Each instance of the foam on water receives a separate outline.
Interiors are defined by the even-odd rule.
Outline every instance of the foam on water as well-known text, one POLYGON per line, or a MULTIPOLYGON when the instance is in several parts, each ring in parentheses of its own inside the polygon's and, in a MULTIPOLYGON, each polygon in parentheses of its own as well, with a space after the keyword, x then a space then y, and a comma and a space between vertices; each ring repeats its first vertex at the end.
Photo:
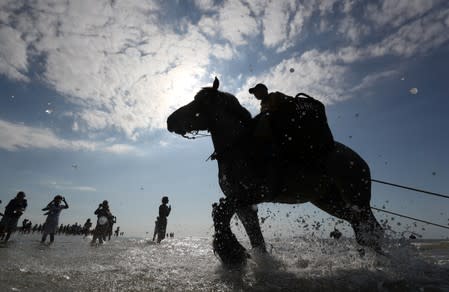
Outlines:
POLYGON ((90 247, 88 239, 68 236, 58 236, 54 245, 49 247, 39 244, 37 236, 15 236, 13 241, 5 248, 0 248, 0 291, 146 291, 150 290, 215 291, 255 290, 260 291, 426 291, 449 291, 449 247, 421 249, 404 241, 396 241, 389 243, 387 250, 389 257, 380 256, 368 251, 362 258, 357 251, 359 247, 352 239, 333 240, 314 238, 272 239, 269 244, 270 253, 265 255, 251 250, 251 258, 246 267, 239 270, 230 271, 223 268, 212 252, 210 238, 190 238, 170 239, 158 244, 142 239, 119 238, 98 247, 90 247))

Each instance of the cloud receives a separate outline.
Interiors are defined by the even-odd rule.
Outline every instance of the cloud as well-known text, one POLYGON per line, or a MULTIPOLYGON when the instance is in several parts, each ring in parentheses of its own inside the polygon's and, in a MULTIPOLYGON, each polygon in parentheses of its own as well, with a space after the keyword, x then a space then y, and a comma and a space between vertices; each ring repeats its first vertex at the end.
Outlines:
POLYGON ((229 0, 224 2, 223 6, 216 9, 214 14, 210 16, 207 15, 202 17, 198 24, 202 32, 208 35, 218 37, 227 41, 235 47, 246 45, 251 41, 256 38, 259 33, 259 25, 256 19, 252 14, 252 11, 246 4, 239 0, 229 0))
POLYGON ((345 75, 349 67, 336 63, 336 55, 311 49, 300 56, 287 59, 283 61, 268 72, 254 78, 249 78, 243 88, 238 95, 244 97, 240 99, 245 103, 255 108, 257 105, 253 98, 249 97, 247 90, 256 84, 261 82, 266 84, 270 91, 280 91, 288 95, 293 96, 300 92, 305 92, 319 99, 324 103, 329 104, 348 98, 343 87, 345 75), (292 73, 291 69, 295 70, 292 73))
POLYGON ((372 4, 367 7, 366 13, 366 17, 372 21, 377 26, 384 26, 397 27, 412 19, 416 19, 416 17, 424 15, 430 11, 431 9, 444 2, 444 0, 428 0, 424 1, 418 0, 383 0, 376 4, 372 4))
MULTIPOLYGON (((156 1, 120 1, 111 6, 109 1, 73 1, 53 3, 49 1, 41 1, 26 4, 20 12, 14 11, 16 19, 20 19, 19 27, 29 35, 29 41, 26 45, 34 49, 28 53, 44 59, 43 81, 67 97, 72 103, 82 106, 82 111, 76 115, 76 129, 94 131, 114 129, 122 132, 134 140, 139 136, 139 130, 165 127, 165 118, 171 110, 191 98, 197 89, 202 85, 201 79, 208 74, 206 70, 211 55, 220 59, 230 59, 234 52, 228 44, 211 44, 198 28, 190 24, 185 25, 185 33, 179 33, 175 27, 162 26, 157 17, 161 15, 156 1)), ((23 77, 18 70, 14 71, 1 71, 13 78, 23 77)), ((18 48, 22 57, 24 51, 18 44, 12 44, 10 48, 18 48)), ((6 64, 5 60, 11 57, 13 51, 11 49, 1 63, 6 64)), ((17 67, 23 70, 23 64, 17 67)), ((11 28, 7 37, 10 38, 11 28)))
POLYGON ((440 46, 449 41, 449 35, 447 32, 449 28, 447 21, 449 17, 449 7, 429 14, 419 19, 414 20, 398 29, 397 31, 384 39, 379 43, 368 46, 367 52, 373 56, 395 55, 403 57, 409 57, 418 54, 422 54, 440 46))
POLYGON ((354 87, 350 89, 350 93, 355 93, 359 91, 364 90, 370 87, 371 87, 377 82, 382 79, 389 78, 391 77, 399 74, 399 72, 395 70, 387 70, 389 71, 379 72, 375 73, 364 77, 360 83, 354 87))
POLYGON ((93 151, 96 147, 95 143, 79 140, 71 141, 58 138, 50 129, 42 129, 18 124, 14 124, 0 119, 0 148, 11 151, 15 151, 21 149, 32 148, 49 149, 54 148, 58 149, 77 150, 88 150, 93 151))
POLYGON ((25 41, 20 37, 20 32, 10 27, 0 26, 0 48, 0 73, 14 80, 23 81, 27 81, 30 79, 24 74, 28 71, 27 50, 27 45, 25 41))
POLYGON ((57 182, 54 181, 50 182, 41 182, 40 184, 43 186, 49 186, 54 189, 60 191, 71 191, 90 192, 97 192, 96 188, 88 186, 80 186, 74 185, 70 182, 57 182))
MULTIPOLYGON (((289 0, 276 1, 230 0, 219 2, 208 0, 195 0, 195 7, 203 14, 198 18, 187 13, 181 17, 166 19, 169 11, 158 1, 119 1, 97 0, 61 1, 43 0, 39 1, 13 0, 0 2, 0 73, 13 80, 25 82, 35 78, 57 91, 78 108, 71 118, 72 130, 80 134, 104 133, 108 130, 124 133, 130 140, 137 140, 145 132, 166 127, 166 117, 175 109, 191 100, 197 90, 210 82, 211 69, 219 74, 235 74, 230 83, 242 88, 241 93, 247 96, 246 88, 256 82, 256 78, 226 69, 234 64, 253 62, 258 81, 268 83, 272 89, 285 90, 289 95, 303 90, 320 97, 328 104, 352 97, 346 92, 357 86, 350 82, 366 84, 380 79, 368 79, 379 72, 368 72, 358 80, 351 79, 351 66, 358 62, 369 61, 389 55, 404 58, 425 53, 448 42, 449 9, 443 0, 380 1, 376 4, 365 5, 356 1, 325 0, 314 3, 289 0), (37 69, 29 67, 35 63, 39 65, 37 69), (295 75, 290 72, 290 68, 295 68, 295 75), (317 47, 312 44, 318 38, 317 47)), ((54 147, 73 148, 88 148, 93 146, 74 141, 61 140, 51 132, 45 132, 46 145, 53 143, 54 147)), ((125 151, 126 147, 115 146, 112 151, 125 151)), ((8 149, 15 148, 14 144, 7 144, 8 149)), ((20 141, 18 145, 25 145, 26 141, 20 141)))
POLYGON ((126 144, 115 144, 113 145, 104 147, 103 150, 103 151, 111 153, 119 154, 136 153, 137 153, 136 148, 130 145, 126 144))
POLYGON ((4 120, 0 120, 0 148, 9 151, 17 151, 25 149, 55 149, 71 151, 99 151, 118 154, 137 154, 141 153, 138 149, 131 145, 121 144, 108 144, 83 140, 69 140, 58 137, 49 129, 43 128, 32 127, 21 124, 15 124, 4 120))

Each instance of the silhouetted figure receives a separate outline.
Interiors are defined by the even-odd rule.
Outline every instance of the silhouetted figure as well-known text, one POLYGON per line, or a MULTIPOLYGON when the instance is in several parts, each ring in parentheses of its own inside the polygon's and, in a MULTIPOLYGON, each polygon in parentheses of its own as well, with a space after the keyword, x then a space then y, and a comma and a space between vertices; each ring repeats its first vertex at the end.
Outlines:
POLYGON ((84 237, 87 237, 89 235, 91 226, 92 226, 92 223, 90 218, 88 218, 85 223, 83 227, 83 231, 84 237))
POLYGON ((166 232, 167 222, 167 218, 169 215, 171 211, 171 206, 167 205, 169 201, 168 197, 164 196, 163 198, 162 196, 162 203, 159 207, 159 216, 157 217, 154 235, 153 238, 153 242, 155 239, 155 235, 157 235, 157 243, 159 243, 165 238, 166 232))
POLYGON ((24 235, 26 233, 30 233, 32 228, 32 222, 30 221, 28 221, 25 226, 23 231, 24 235))
POLYGON ((113 226, 116 222, 116 216, 113 216, 109 218, 110 222, 109 220, 109 228, 107 236, 108 236, 108 240, 111 240, 111 237, 113 233, 113 226))
POLYGON ((254 94, 255 98, 260 100, 260 114, 255 117, 255 127, 253 133, 261 146, 261 150, 262 158, 267 162, 266 183, 268 188, 268 192, 271 196, 279 191, 279 173, 284 162, 293 159, 300 161, 305 166, 320 166, 320 160, 328 154, 334 147, 334 140, 327 122, 324 105, 319 101, 305 94, 301 93, 294 97, 288 96, 280 92, 273 92, 269 93, 267 87, 263 84, 259 83, 254 87, 249 89, 249 93, 254 94))
POLYGON ((95 244, 98 238, 100 244, 102 244, 106 237, 108 233, 109 229, 109 223, 112 219, 112 215, 109 209, 108 201, 104 200, 99 206, 95 212, 94 212, 97 217, 97 223, 95 229, 93 233, 93 238, 91 244, 95 244))
POLYGON ((151 240, 155 241, 158 231, 158 229, 159 215, 156 219, 155 224, 153 236, 153 239, 151 240))
POLYGON ((266 169, 266 184, 267 189, 265 192, 264 196, 273 197, 278 192, 279 186, 279 179, 278 175, 280 167, 279 153, 280 154, 279 144, 276 138, 273 119, 276 117, 276 114, 279 110, 279 105, 282 99, 285 95, 279 92, 275 92, 269 93, 267 88, 264 84, 260 83, 254 87, 249 89, 249 93, 254 95, 256 99, 260 101, 260 114, 255 117, 256 125, 253 133, 255 137, 261 145, 262 149, 261 154, 268 167, 266 169))
POLYGON ((25 233, 27 224, 29 220, 26 218, 22 221, 22 231, 21 229, 22 233, 25 233))
POLYGON ((46 221, 44 226, 43 235, 41 241, 43 243, 46 241, 47 235, 50 235, 50 244, 54 243, 54 234, 58 231, 59 219, 60 214, 63 209, 68 209, 69 207, 64 197, 57 195, 46 207, 41 210, 44 211, 48 211, 43 215, 47 215, 46 221), (61 205, 61 202, 64 202, 64 205, 61 205))
POLYGON ((6 242, 9 240, 11 233, 15 231, 17 227, 18 221, 21 216, 25 210, 27 206, 27 201, 25 198, 25 192, 21 191, 17 193, 15 198, 11 200, 5 208, 5 211, 1 221, 0 222, 0 237, 6 242))
POLYGON ((287 100, 287 104, 278 117, 281 122, 275 131, 282 147, 282 166, 280 170, 280 194, 271 198, 264 197, 267 168, 266 161, 260 158, 259 153, 261 146, 254 138, 254 121, 249 113, 232 94, 218 90, 219 83, 214 81, 214 86, 202 88, 189 103, 179 108, 167 118, 167 129, 171 132, 184 136, 205 130, 210 132, 215 154, 210 157, 217 161, 219 171, 218 178, 220 187, 226 197, 222 202, 213 204, 212 216, 215 230, 212 244, 215 252, 227 267, 240 266, 246 263, 248 256, 246 251, 230 228, 231 220, 236 212, 248 235, 251 246, 263 252, 266 248, 255 205, 268 202, 293 204, 309 202, 332 215, 347 221, 353 228, 357 242, 361 245, 369 247, 381 253, 380 243, 384 233, 382 228, 375 217, 370 206, 371 190, 369 166, 355 151, 338 142, 333 143, 333 148, 318 165, 305 165, 305 159, 311 158, 299 155, 297 145, 308 146, 313 149, 323 141, 314 135, 313 126, 324 129, 327 124, 323 105, 312 98, 302 98, 300 94, 287 100), (309 125, 313 125, 306 131, 301 131, 309 125), (277 129, 284 130, 285 134, 277 129))
POLYGON ((117 238, 119 236, 120 228, 119 226, 118 226, 115 231, 114 234, 117 238))
POLYGON ((338 240, 342 235, 342 234, 338 229, 334 227, 334 230, 330 233, 330 237, 335 239, 338 240))

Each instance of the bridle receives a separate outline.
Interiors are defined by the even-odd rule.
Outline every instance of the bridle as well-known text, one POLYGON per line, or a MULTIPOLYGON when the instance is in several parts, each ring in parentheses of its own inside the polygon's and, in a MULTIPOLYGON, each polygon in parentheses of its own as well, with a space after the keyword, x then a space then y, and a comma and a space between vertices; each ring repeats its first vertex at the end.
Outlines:
POLYGON ((199 130, 195 130, 193 131, 188 132, 185 134, 181 135, 183 138, 190 139, 194 140, 193 139, 209 137, 212 135, 208 134, 199 133, 199 130))

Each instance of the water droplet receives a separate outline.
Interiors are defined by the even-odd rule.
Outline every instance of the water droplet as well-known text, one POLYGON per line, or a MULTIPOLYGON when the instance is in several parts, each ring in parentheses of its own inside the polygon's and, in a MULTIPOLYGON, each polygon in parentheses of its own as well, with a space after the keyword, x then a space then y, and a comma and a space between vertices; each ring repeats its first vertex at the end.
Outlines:
POLYGON ((418 93, 418 89, 416 88, 411 88, 409 91, 410 93, 414 95, 418 93))
POLYGON ((50 114, 52 114, 53 110, 51 109, 47 109, 46 108, 45 113, 50 114))
POLYGON ((198 117, 200 116, 200 113, 196 113, 195 116, 198 117))

